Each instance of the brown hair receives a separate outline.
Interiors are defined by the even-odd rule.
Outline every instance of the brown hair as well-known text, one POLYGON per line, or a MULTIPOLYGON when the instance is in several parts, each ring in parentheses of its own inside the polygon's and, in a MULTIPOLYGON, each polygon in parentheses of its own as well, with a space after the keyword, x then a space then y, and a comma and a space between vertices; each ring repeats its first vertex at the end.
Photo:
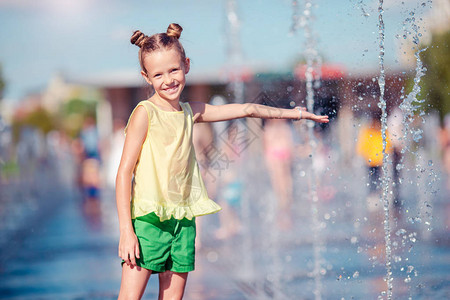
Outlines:
POLYGON ((166 33, 161 33, 155 34, 150 37, 138 30, 133 33, 130 40, 132 44, 140 47, 139 54, 139 61, 142 69, 146 74, 147 72, 144 65, 144 59, 145 55, 157 50, 164 49, 171 49, 175 48, 179 53, 182 61, 184 62, 186 58, 185 52, 183 47, 179 41, 180 36, 183 29, 179 24, 171 23, 168 27, 166 33))

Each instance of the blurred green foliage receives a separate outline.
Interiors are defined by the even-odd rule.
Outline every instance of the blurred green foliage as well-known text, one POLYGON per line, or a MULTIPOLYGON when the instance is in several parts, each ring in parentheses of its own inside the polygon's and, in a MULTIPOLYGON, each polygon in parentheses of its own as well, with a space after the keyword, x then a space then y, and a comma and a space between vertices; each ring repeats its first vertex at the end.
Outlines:
POLYGON ((0 164, 0 181, 7 181, 13 178, 15 178, 19 177, 20 173, 20 169, 18 164, 16 160, 12 158, 12 160, 7 161, 0 164))
POLYGON ((442 34, 434 34, 430 43, 425 51, 421 52, 420 56, 423 63, 427 70, 425 76, 421 78, 422 98, 426 99, 432 108, 438 111, 442 122, 442 120, 446 114, 450 113, 450 50, 449 46, 450 42, 450 30, 442 34))
POLYGON ((63 130, 69 137, 74 138, 78 136, 84 122, 87 117, 93 117, 95 120, 97 102, 84 100, 76 98, 78 99, 72 99, 62 104, 58 112, 59 113, 52 114, 42 107, 39 106, 23 115, 14 118, 12 122, 12 128, 14 141, 16 144, 19 139, 22 129, 26 127, 31 127, 36 128, 45 134, 53 130, 63 130))
POLYGON ((83 124, 86 117, 93 117, 95 120, 96 114, 97 101, 80 99, 76 98, 68 101, 63 104, 60 109, 59 115, 59 125, 70 137, 74 138, 78 136, 83 124))
POLYGON ((45 134, 56 128, 56 121, 54 117, 48 111, 41 107, 37 107, 37 108, 33 110, 24 116, 20 118, 15 118, 11 124, 12 128, 13 136, 15 144, 19 140, 22 129, 26 127, 32 127, 38 129, 45 134))

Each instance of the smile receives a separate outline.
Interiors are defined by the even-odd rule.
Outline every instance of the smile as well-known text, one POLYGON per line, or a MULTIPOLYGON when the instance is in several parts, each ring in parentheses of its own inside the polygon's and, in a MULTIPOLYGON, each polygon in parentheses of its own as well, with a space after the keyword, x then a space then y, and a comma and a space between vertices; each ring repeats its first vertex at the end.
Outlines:
POLYGON ((172 93, 177 91, 178 89, 178 85, 175 85, 175 86, 164 89, 164 91, 169 92, 167 93, 172 93))

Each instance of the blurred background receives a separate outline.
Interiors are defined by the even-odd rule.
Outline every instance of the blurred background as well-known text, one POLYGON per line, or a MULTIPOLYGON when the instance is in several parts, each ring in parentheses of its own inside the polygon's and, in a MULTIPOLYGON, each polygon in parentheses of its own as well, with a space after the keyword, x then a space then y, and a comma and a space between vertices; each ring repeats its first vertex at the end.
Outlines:
MULTIPOLYGON (((308 122, 246 120, 194 125, 196 152, 210 196, 224 208, 219 214, 198 218, 197 264, 189 279, 185 299, 391 299, 450 299, 450 242, 449 238, 450 143, 450 3, 446 0, 385 0, 381 11, 377 0, 316 1, 260 0, 183 1, 53 0, 0 0, 0 241, 0 291, 1 299, 117 299, 121 273, 117 249, 119 236, 114 191, 114 183, 124 139, 123 130, 134 106, 152 93, 140 75, 138 48, 128 42, 135 29, 149 35, 164 31, 172 21, 185 28, 180 39, 191 62, 183 99, 217 104, 251 102, 280 107, 307 106, 310 111, 331 116, 329 125, 315 125, 308 122), (374 150, 383 148, 382 130, 388 135, 384 142, 386 160, 374 150), (381 13, 385 26, 379 27, 381 13)), ((144 298, 153 300, 157 294, 157 278, 153 275, 144 298)))

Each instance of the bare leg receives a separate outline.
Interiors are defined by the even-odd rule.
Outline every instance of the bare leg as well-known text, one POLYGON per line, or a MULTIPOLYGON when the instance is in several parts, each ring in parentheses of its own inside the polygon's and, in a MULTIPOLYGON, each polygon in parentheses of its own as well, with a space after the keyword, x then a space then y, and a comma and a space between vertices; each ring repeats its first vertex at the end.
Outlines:
POLYGON ((122 277, 120 290, 118 300, 141 299, 152 271, 136 266, 132 268, 126 264, 123 264, 122 271, 122 277))
POLYGON ((292 205, 292 180, 290 166, 290 160, 273 160, 270 166, 272 185, 277 197, 278 203, 278 224, 281 229, 290 229, 292 225, 291 212, 290 210, 292 205))
POLYGON ((170 271, 168 271, 159 274, 159 300, 181 300, 183 297, 187 279, 189 273, 178 273, 170 271))

